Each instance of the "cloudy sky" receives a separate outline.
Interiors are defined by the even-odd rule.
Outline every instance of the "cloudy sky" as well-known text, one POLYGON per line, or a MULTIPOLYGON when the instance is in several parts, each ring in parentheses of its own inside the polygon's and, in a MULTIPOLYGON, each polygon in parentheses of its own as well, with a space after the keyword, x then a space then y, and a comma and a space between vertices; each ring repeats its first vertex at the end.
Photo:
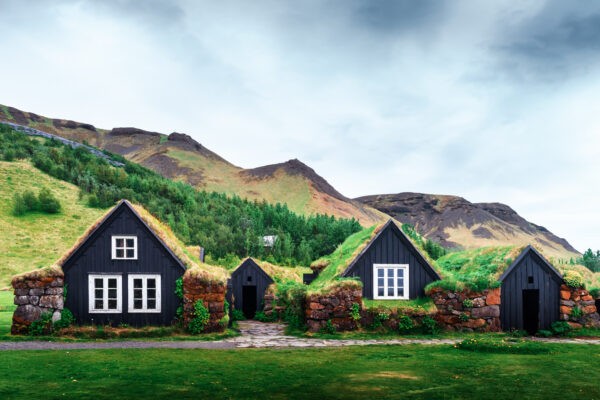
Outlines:
POLYGON ((132 126, 165 133, 184 132, 235 164, 247 168, 299 157, 347 196, 408 191, 460 195, 472 201, 497 201, 507 203, 528 219, 568 239, 578 250, 600 247, 600 4, 587 1, 352 1, 168 1, 154 0, 42 1, 0 0, 0 42, 4 60, 0 65, 0 103, 52 117, 75 119, 101 127, 132 126))

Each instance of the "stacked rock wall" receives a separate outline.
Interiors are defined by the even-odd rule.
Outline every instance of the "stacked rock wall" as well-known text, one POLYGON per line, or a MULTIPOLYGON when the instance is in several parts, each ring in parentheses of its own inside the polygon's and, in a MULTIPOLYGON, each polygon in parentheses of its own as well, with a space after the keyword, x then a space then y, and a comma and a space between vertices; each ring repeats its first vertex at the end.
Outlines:
POLYGON ((13 315, 11 331, 12 334, 25 334, 29 333, 29 326, 35 321, 41 318, 44 314, 48 313, 52 315, 52 321, 58 321, 61 317, 61 312, 64 306, 64 274, 60 268, 48 268, 17 276, 13 279, 12 284, 14 291, 14 303, 17 307, 13 315))
POLYGON ((488 289, 481 292, 474 292, 469 290, 457 291, 448 291, 440 288, 436 288, 431 290, 429 295, 433 300, 438 310, 435 318, 441 326, 448 330, 491 332, 496 332, 501 330, 500 315, 500 288, 488 289))
POLYGON ((561 320, 566 321, 574 328, 579 328, 586 326, 600 327, 600 316, 596 307, 595 299, 589 293, 585 288, 572 288, 564 284, 561 287, 561 295, 560 308, 561 320))
POLYGON ((362 288, 347 287, 333 290, 324 294, 309 294, 306 299, 306 322, 309 331, 316 332, 323 329, 330 320, 336 330, 340 331, 357 329, 359 321, 353 317, 353 304, 358 304, 358 311, 362 310, 363 306, 362 299, 362 288))
POLYGON ((210 319, 203 332, 214 332, 223 331, 227 324, 222 322, 225 315, 225 304, 226 284, 219 282, 212 282, 208 281, 201 276, 193 274, 188 269, 183 277, 183 318, 184 326, 187 328, 190 322, 195 316, 195 305, 197 301, 202 301, 204 305, 209 311, 210 319))

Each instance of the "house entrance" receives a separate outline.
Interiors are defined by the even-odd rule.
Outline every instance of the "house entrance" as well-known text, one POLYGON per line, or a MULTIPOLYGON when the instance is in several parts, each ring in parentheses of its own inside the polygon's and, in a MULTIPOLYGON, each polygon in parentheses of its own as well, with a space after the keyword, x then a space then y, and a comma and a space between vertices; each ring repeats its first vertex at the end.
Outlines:
POLYGON ((257 308, 257 286, 242 286, 242 296, 243 312, 244 316, 248 319, 253 319, 255 315, 257 308))
POLYGON ((539 289, 535 289, 531 290, 523 290, 523 326, 526 331, 530 334, 535 334, 539 329, 539 289))

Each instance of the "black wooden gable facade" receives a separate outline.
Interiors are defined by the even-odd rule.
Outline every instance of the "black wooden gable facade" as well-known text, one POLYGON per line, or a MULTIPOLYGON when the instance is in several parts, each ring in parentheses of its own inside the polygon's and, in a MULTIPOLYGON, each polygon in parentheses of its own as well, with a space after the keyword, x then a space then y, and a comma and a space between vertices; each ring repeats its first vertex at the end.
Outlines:
POLYGON ((440 279, 439 275, 421 254, 410 240, 398 227, 393 221, 389 220, 361 253, 353 260, 342 274, 342 276, 359 278, 363 284, 363 297, 367 299, 412 299, 426 295, 424 289, 427 284, 440 279))
POLYGON ((273 283, 273 279, 251 258, 247 258, 231 273, 230 289, 233 296, 233 304, 234 308, 243 312, 246 318, 253 318, 256 312, 260 310, 265 292, 269 285, 273 283))
POLYGON ((562 276, 543 256, 532 247, 528 246, 502 275, 500 279, 501 283, 501 297, 500 314, 502 329, 506 331, 517 329, 534 333, 541 329, 549 329, 551 324, 559 319, 560 293, 560 287, 563 281, 562 276))
POLYGON ((117 324, 124 323, 133 326, 158 325, 170 325, 175 317, 180 301, 175 294, 176 280, 182 276, 185 271, 185 267, 169 248, 154 232, 127 201, 121 201, 82 242, 63 263, 62 267, 64 272, 67 289, 66 307, 72 311, 78 323, 89 324, 117 324))

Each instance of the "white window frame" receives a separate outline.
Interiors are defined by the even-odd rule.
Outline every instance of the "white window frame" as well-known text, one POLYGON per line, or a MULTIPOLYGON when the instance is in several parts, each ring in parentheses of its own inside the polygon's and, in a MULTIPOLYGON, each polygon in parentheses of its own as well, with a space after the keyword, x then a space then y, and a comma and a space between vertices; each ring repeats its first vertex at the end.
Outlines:
POLYGON ((113 314, 122 313, 122 275, 94 274, 90 274, 88 277, 88 311, 92 314, 113 314), (117 294, 116 298, 117 302, 117 309, 108 309, 108 279, 117 279, 117 294), (103 279, 103 299, 104 309, 95 309, 95 302, 96 298, 95 295, 95 279, 103 279))
POLYGON ((161 313, 161 275, 157 274, 128 274, 128 313, 161 313), (147 279, 156 279, 156 308, 152 309, 147 309, 147 279), (143 309, 134 309, 134 293, 133 280, 135 279, 142 279, 142 295, 143 309))
POLYGON ((380 300, 409 300, 409 282, 410 284, 409 275, 409 264, 373 264, 373 299, 380 300), (387 270, 389 269, 400 270, 404 270, 404 296, 397 296, 397 272, 394 272, 394 296, 388 296, 388 281, 387 270), (384 269, 384 295, 382 296, 378 295, 378 275, 377 270, 384 269))
POLYGON ((111 245, 112 260, 137 260, 138 252, 138 247, 137 236, 127 235, 116 235, 112 236, 111 245), (118 239, 124 239, 124 247, 119 247, 118 249, 124 249, 124 257, 117 257, 117 247, 116 244, 118 239), (133 249, 134 251, 134 257, 127 257, 127 250, 132 248, 126 246, 126 240, 133 239, 134 243, 133 249))

